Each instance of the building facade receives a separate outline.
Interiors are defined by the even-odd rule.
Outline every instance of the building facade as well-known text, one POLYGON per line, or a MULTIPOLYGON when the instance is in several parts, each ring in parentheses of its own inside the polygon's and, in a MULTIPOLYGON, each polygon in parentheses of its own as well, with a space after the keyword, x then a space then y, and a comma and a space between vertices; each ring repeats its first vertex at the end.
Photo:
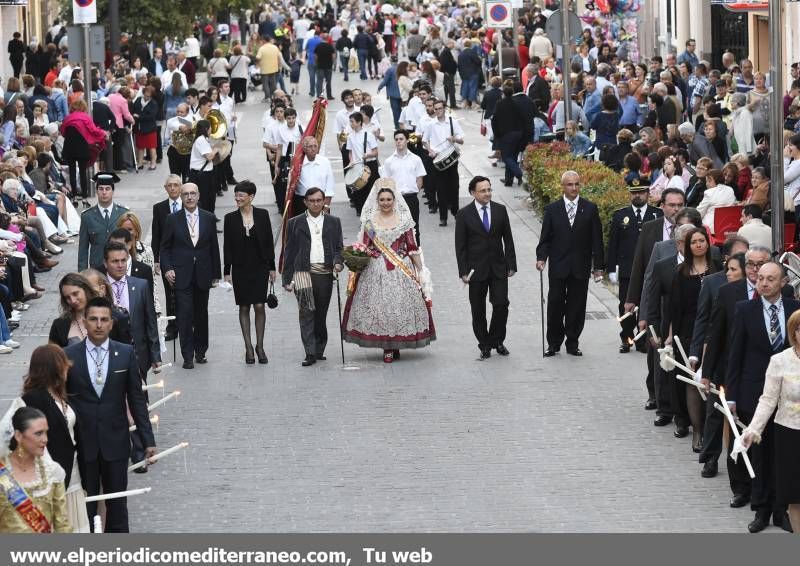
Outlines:
POLYGON ((39 43, 43 42, 47 31, 57 16, 59 9, 58 0, 0 0, 0 46, 2 46, 2 57, 0 57, 0 78, 4 87, 8 77, 12 75, 12 68, 8 56, 7 47, 8 43, 13 37, 14 32, 21 32, 22 40, 27 44, 35 38, 39 43))

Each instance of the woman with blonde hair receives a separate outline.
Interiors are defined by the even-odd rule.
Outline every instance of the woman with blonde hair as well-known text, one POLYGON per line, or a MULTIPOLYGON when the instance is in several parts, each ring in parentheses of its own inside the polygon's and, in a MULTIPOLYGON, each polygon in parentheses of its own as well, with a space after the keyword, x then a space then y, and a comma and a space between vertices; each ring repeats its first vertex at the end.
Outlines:
MULTIPOLYGON (((152 269, 154 275, 159 275, 156 271, 153 251, 150 245, 142 241, 143 232, 142 227, 137 215, 129 211, 121 215, 117 222, 116 227, 125 229, 131 234, 132 240, 129 247, 129 252, 132 259, 140 261, 152 269)), ((162 312, 160 302, 158 289, 160 284, 160 278, 153 277, 153 291, 155 311, 158 315, 162 312)))

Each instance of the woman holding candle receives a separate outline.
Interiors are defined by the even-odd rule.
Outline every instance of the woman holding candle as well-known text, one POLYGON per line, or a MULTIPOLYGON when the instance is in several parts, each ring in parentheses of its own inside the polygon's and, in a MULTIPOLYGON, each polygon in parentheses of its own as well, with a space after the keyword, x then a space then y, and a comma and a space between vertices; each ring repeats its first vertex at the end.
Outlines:
POLYGON ((66 507, 68 517, 75 533, 90 533, 90 528, 82 485, 77 462, 76 413, 68 402, 66 391, 66 377, 71 363, 61 348, 52 344, 37 347, 31 355, 28 373, 24 382, 22 399, 28 407, 39 409, 45 415, 48 425, 48 451, 53 460, 62 467, 65 473, 64 484, 66 488, 66 507))
POLYGON ((72 527, 68 518, 64 483, 65 471, 45 453, 48 440, 48 423, 44 414, 38 409, 25 406, 18 398, 0 422, 0 478, 4 486, 0 497, 0 533, 72 533, 72 527))
MULTIPOLYGON (((709 238, 704 228, 693 228, 686 236, 683 249, 677 251, 684 256, 684 261, 678 266, 674 275, 669 300, 670 307, 667 313, 667 320, 670 330, 666 343, 672 343, 671 336, 678 336, 683 344, 691 343, 697 311, 697 305, 702 281, 705 276, 720 270, 720 266, 712 260, 709 238)), ((692 387, 687 388, 685 383, 675 380, 673 384, 672 403, 675 410, 677 427, 674 435, 680 439, 688 434, 688 428, 684 425, 687 415, 693 430, 692 448, 694 452, 699 453, 702 447, 702 432, 705 419, 703 402, 696 388, 692 387)))
POLYGON ((742 445, 748 449, 753 442, 761 443, 761 435, 770 424, 774 411, 773 440, 776 505, 788 505, 788 514, 794 534, 800 534, 800 446, 800 358, 800 311, 796 311, 788 318, 786 331, 791 347, 773 356, 766 371, 764 387, 753 418, 742 434, 742 445))

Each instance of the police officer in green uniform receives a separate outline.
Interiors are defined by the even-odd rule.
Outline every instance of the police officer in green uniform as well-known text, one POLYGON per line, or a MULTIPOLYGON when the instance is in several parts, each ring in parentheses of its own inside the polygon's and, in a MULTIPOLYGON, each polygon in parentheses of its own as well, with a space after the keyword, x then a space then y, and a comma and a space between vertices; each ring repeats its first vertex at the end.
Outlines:
POLYGON ((129 209, 113 202, 114 188, 115 183, 121 180, 114 172, 99 172, 93 177, 96 187, 97 204, 87 209, 82 213, 79 238, 78 267, 79 272, 89 267, 97 268, 103 265, 103 252, 109 235, 116 227, 117 220, 129 209))

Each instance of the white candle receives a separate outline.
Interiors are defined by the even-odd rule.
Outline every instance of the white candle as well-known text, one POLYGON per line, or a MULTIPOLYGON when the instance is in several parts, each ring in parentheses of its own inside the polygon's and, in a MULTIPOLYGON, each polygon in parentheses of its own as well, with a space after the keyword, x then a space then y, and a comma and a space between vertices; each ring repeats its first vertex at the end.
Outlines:
POLYGON ((141 386, 143 391, 147 391, 153 389, 163 388, 165 384, 163 379, 155 383, 141 386))
POLYGON ((466 287, 475 271, 474 269, 471 269, 467 276, 466 280, 467 281, 463 283, 463 286, 466 287))
POLYGON ((633 337, 634 342, 638 341, 640 338, 646 334, 648 330, 647 329, 643 329, 643 330, 633 337))
POLYGON ((162 405, 167 401, 180 395, 181 393, 178 389, 163 398, 148 406, 148 411, 152 412, 156 408, 162 405))
POLYGON ((633 310, 626 313, 620 317, 617 317, 617 320, 620 322, 638 313, 639 308, 637 305, 633 310))
POLYGON ((174 316, 162 316, 158 318, 158 322, 162 322, 171 321, 175 320, 177 318, 174 316))
MULTIPOLYGON (((157 424, 159 420, 159 419, 158 415, 155 415, 149 418, 151 424, 157 424)), ((130 433, 138 429, 136 425, 132 425, 129 429, 130 433)))
MULTIPOLYGON (((681 341, 679 336, 675 335, 674 340, 685 363, 689 365, 689 359, 684 349, 681 341)), ((698 391, 703 401, 707 400, 703 387, 698 387, 698 391)), ((692 377, 696 378, 697 374, 694 372, 692 372, 692 377)))
POLYGON ((151 457, 141 461, 128 467, 128 471, 130 472, 134 470, 145 466, 150 463, 154 463, 163 457, 171 454, 178 451, 186 448, 190 444, 187 442, 182 442, 177 445, 158 453, 151 457))
MULTIPOLYGON (((91 496, 85 498, 85 502, 93 502, 105 500, 121 498, 138 495, 150 492, 152 488, 149 487, 148 487, 125 491, 91 496)), ((95 516, 95 522, 99 517, 100 516, 95 516)))
POLYGON ((163 364, 155 368, 151 368, 151 371, 156 374, 161 372, 163 369, 168 368, 173 366, 173 365, 174 364, 171 362, 163 364))
MULTIPOLYGON (((735 422, 738 427, 742 429, 746 428, 746 425, 737 417, 736 419, 735 417, 735 422)), ((725 415, 725 411, 719 403, 714 403, 714 407, 719 411, 725 415)))
POLYGON ((97 534, 102 534, 103 532, 103 527, 102 520, 100 516, 101 515, 95 515, 93 519, 94 529, 94 533, 97 534))
POLYGON ((649 327, 648 327, 650 331, 652 336, 656 343, 660 344, 660 340, 657 334, 653 325, 649 325, 649 327))
MULTIPOLYGON (((720 404, 730 424, 736 439, 741 443, 741 435, 733 417, 729 407, 728 407, 724 392, 724 388, 720 387, 719 391, 719 395, 721 403, 720 404)), ((748 455, 746 451, 741 453, 751 479, 756 477, 748 455)))

